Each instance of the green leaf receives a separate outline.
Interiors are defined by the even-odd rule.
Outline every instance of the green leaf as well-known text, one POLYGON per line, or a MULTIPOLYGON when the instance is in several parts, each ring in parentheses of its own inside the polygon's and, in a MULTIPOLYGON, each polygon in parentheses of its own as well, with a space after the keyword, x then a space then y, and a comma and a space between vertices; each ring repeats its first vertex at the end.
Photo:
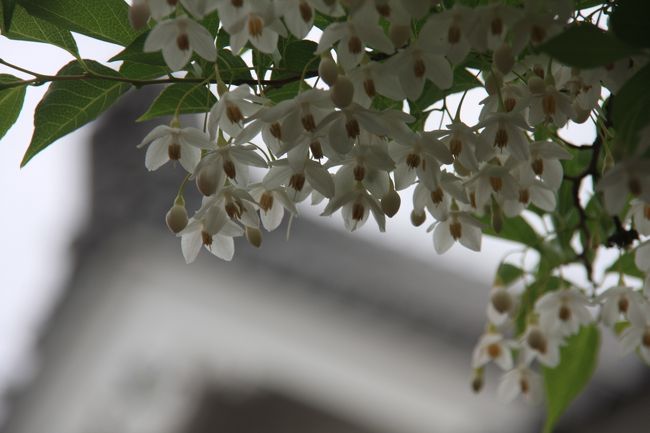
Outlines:
POLYGON ((14 12, 16 4, 16 0, 2 0, 2 8, 1 8, 3 16, 2 23, 3 28, 2 29, 2 33, 5 34, 10 31, 14 12))
POLYGON ((319 62, 319 57, 314 54, 317 47, 315 42, 307 40, 283 39, 279 44, 278 49, 281 54, 281 60, 272 74, 272 79, 284 79, 292 77, 301 77, 306 70, 317 70, 319 62))
POLYGON ((169 69, 165 66, 157 66, 128 61, 124 61, 120 69, 120 73, 123 77, 135 80, 149 80, 161 77, 167 75, 169 69))
POLYGON ((541 238, 524 218, 520 216, 505 219, 502 230, 498 233, 496 233, 490 224, 489 216, 485 216, 482 220, 486 226, 483 231, 487 235, 488 235, 524 244, 536 249, 539 249, 541 242, 541 238))
POLYGON ((248 66, 241 57, 233 55, 230 50, 226 49, 218 50, 217 59, 217 63, 222 80, 226 83, 232 83, 241 80, 253 80, 248 66))
POLYGON ((21 5, 32 15, 48 21, 63 28, 105 41, 124 46, 128 45, 138 34, 130 25, 128 19, 128 4, 122 0, 103 0, 99 1, 77 0, 17 0, 21 5))
POLYGON ((136 63, 159 66, 165 66, 166 64, 160 51, 156 52, 144 52, 144 43, 150 31, 146 31, 138 36, 127 46, 121 51, 110 59, 109 60, 110 62, 117 61, 128 61, 136 63))
POLYGON ((593 373, 597 364, 597 359, 600 343, 600 335, 597 326, 583 327, 578 334, 568 338, 565 346, 561 348, 561 363, 553 369, 544 368, 544 377, 547 406, 547 415, 543 433, 551 433, 559 418, 587 384, 593 373))
MULTIPOLYGON (((290 99, 294 97, 299 93, 300 89, 300 82, 296 81, 285 84, 281 87, 270 89, 265 92, 265 96, 276 104, 284 100, 290 99)), ((310 88, 310 87, 307 83, 303 82, 303 89, 306 90, 310 88)))
POLYGON ((633 152, 638 143, 638 134, 641 129, 650 122, 650 65, 646 65, 627 81, 614 97, 612 105, 612 118, 617 140, 624 146, 625 151, 629 154, 633 152))
POLYGON ((3 29, 3 35, 11 39, 46 43, 60 47, 69 52, 78 59, 79 55, 77 45, 70 31, 61 28, 49 22, 30 15, 22 6, 16 5, 13 14, 13 18, 11 27, 9 31, 3 29))
POLYGON ((635 263, 634 256, 634 252, 626 252, 617 259, 612 265, 607 268, 606 272, 611 273, 620 273, 641 279, 645 279, 645 274, 638 269, 635 263))
POLYGON ((506 287, 510 285, 519 279, 524 276, 524 270, 514 265, 507 263, 502 263, 497 270, 495 281, 495 285, 499 286, 506 287))
POLYGON ((611 32, 607 32, 591 24, 582 23, 570 27, 540 46, 539 50, 558 60, 566 65, 581 68, 593 68, 609 64, 619 59, 635 54, 637 50, 619 39, 611 32))
POLYGON ((156 117, 168 115, 195 113, 206 113, 217 101, 214 95, 205 84, 180 83, 176 83, 166 87, 153 102, 148 111, 138 118, 137 121, 142 121, 149 120, 156 117))
POLYGON ((427 81, 422 94, 418 100, 410 102, 411 112, 422 112, 436 102, 444 98, 445 96, 471 89, 482 85, 480 81, 470 72, 463 68, 459 67, 454 70, 453 86, 450 89, 442 90, 429 81, 427 81))
MULTIPOLYGON (((17 85, 12 87, 7 87, 1 90, 0 91, 0 139, 2 138, 16 121, 22 109, 23 104, 26 91, 26 85, 17 85)), ((6 74, 0 74, 0 84, 22 82, 19 78, 6 74)))
MULTIPOLYGON (((59 138, 79 128, 85 124, 93 120, 113 104, 125 92, 132 86, 127 83, 102 79, 84 80, 57 81, 52 83, 45 95, 36 108, 34 118, 34 130, 30 144, 21 163, 21 168, 37 154, 59 138)), ((85 70, 77 60, 65 65, 56 76, 63 76, 83 74, 85 70)), ((104 75, 119 76, 117 72, 94 61, 84 60, 85 65, 93 72, 104 75)))
POLYGON ((650 47, 650 33, 647 26, 647 17, 650 16, 650 3, 646 0, 620 0, 614 3, 614 7, 610 21, 613 32, 622 40, 632 45, 642 47, 650 47))

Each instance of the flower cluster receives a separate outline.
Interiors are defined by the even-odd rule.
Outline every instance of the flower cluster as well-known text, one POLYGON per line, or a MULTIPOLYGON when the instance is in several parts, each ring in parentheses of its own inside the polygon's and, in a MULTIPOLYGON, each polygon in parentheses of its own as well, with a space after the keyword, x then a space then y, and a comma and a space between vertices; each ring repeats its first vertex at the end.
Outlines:
MULTIPOLYGON (((327 216, 340 211, 345 227, 354 232, 371 217, 382 232, 401 205, 400 193, 412 196, 411 221, 417 227, 430 218, 434 249, 443 254, 457 242, 477 252, 488 221, 496 233, 527 209, 548 214, 556 210, 558 191, 566 177, 562 162, 572 159, 571 146, 556 133, 570 123, 585 123, 603 113, 603 95, 616 92, 646 60, 627 58, 602 67, 587 69, 567 67, 536 49, 578 19, 570 0, 526 0, 520 7, 497 1, 472 8, 457 3, 450 8, 431 0, 137 0, 131 10, 132 23, 142 25, 151 17, 155 23, 144 44, 144 52, 161 52, 171 71, 213 63, 217 101, 207 114, 204 130, 181 126, 176 116, 170 126, 157 126, 140 145, 149 145, 144 164, 153 171, 168 161, 179 161, 204 197, 201 208, 189 219, 181 193, 167 216, 168 226, 180 236, 184 258, 191 263, 203 247, 218 257, 229 261, 234 255, 234 237, 245 236, 254 247, 262 243, 261 226, 268 231, 278 228, 285 214, 298 215, 296 204, 308 199, 327 216), (271 98, 274 81, 262 72, 251 82, 228 85, 222 80, 214 36, 217 30, 228 37, 225 43, 235 55, 251 51, 281 64, 280 40, 312 39, 317 63, 294 80, 296 91, 286 98, 271 98), (458 93, 475 86, 485 89, 478 120, 474 125, 462 122, 460 104, 454 115, 444 105, 417 105, 432 91, 458 93), (205 28, 202 19, 217 10, 220 28, 205 28), (430 113, 443 112, 439 127, 431 127, 430 113), (458 76, 476 83, 464 88, 458 76), (317 17, 327 22, 315 32, 317 17)), ((552 368, 560 362, 559 348, 584 325, 594 322, 595 305, 604 324, 610 327, 625 319, 631 324, 621 336, 627 348, 636 349, 650 362, 650 310, 646 296, 622 284, 591 298, 575 287, 540 292, 525 319, 525 327, 510 338, 507 330, 518 311, 518 296, 503 287, 495 287, 488 310, 489 324, 474 353, 473 366, 481 377, 484 366, 492 360, 506 371, 500 390, 507 398, 520 394, 537 399, 540 376, 531 368, 537 362, 552 368)), ((643 235, 650 235, 650 162, 633 156, 614 165, 596 185, 607 211, 614 216, 624 210, 630 193, 636 198, 629 211, 629 221, 643 235)), ((638 269, 650 272, 650 244, 642 244, 636 255, 638 269)))

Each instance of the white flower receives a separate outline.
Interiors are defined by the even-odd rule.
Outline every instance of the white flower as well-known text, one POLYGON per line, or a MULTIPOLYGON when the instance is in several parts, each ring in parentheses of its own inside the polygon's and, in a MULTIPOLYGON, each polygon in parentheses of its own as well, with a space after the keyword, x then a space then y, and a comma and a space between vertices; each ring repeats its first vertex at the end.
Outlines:
POLYGON ((493 50, 500 46, 505 39, 507 33, 520 14, 520 10, 508 5, 500 2, 497 2, 482 6, 478 6, 475 10, 476 19, 473 23, 473 27, 469 31, 469 36, 472 47, 481 52, 488 49, 493 50))
POLYGON ((479 161, 476 154, 484 155, 488 155, 491 151, 490 145, 475 132, 477 128, 472 128, 459 121, 455 121, 450 124, 446 125, 447 130, 437 130, 430 133, 433 137, 438 137, 447 147, 453 156, 455 161, 459 163, 465 168, 474 171, 478 170, 479 166, 479 161))
POLYGON ((331 161, 328 166, 342 165, 336 175, 338 185, 339 181, 344 185, 359 182, 376 198, 381 198, 388 192, 390 185, 388 173, 394 169, 395 165, 387 152, 386 142, 378 136, 363 132, 355 145, 343 160, 339 161, 331 161))
POLYGON ((643 296, 631 287, 625 286, 615 286, 608 289, 597 297, 597 302, 602 303, 601 314, 603 323, 608 326, 613 326, 619 321, 621 316, 628 317, 628 314, 642 314, 641 307, 644 301, 643 296), (637 311, 629 313, 631 309, 636 309, 637 311))
POLYGON ((354 101, 363 106, 368 107, 376 95, 380 94, 397 101, 401 101, 405 96, 394 73, 388 68, 386 63, 374 62, 372 61, 361 65, 356 68, 348 72, 348 76, 352 82, 355 88, 354 95, 354 101))
POLYGON ((497 332, 488 332, 482 335, 474 349, 472 360, 472 368, 476 369, 482 367, 492 360, 503 370, 510 370, 513 366, 512 349, 515 343, 505 339, 503 335, 497 332))
POLYGON ((233 14, 229 14, 225 17, 221 17, 225 29, 230 35, 230 44, 232 51, 236 54, 240 52, 249 40, 255 48, 267 54, 272 54, 277 50, 277 46, 279 35, 286 36, 286 31, 282 23, 278 20, 273 3, 267 1, 255 0, 246 0, 241 7, 235 9, 233 14))
POLYGON ((211 136, 216 137, 218 127, 225 132, 231 137, 235 137, 242 131, 244 120, 258 112, 267 101, 265 98, 253 94, 251 89, 246 83, 233 90, 223 93, 218 101, 210 110, 208 125, 211 136))
POLYGON ((338 188, 341 183, 337 182, 337 190, 336 194, 328 204, 321 215, 328 216, 335 212, 340 208, 346 229, 353 231, 363 226, 367 219, 371 212, 381 232, 385 232, 385 216, 377 199, 370 194, 366 190, 360 182, 355 182, 348 188, 338 188))
POLYGON ((149 144, 145 158, 145 165, 148 170, 152 171, 157 169, 170 160, 179 161, 185 170, 192 173, 199 161, 201 154, 200 148, 204 147, 208 144, 208 139, 207 135, 197 128, 189 127, 184 128, 172 127, 165 125, 159 125, 146 135, 142 141, 137 147, 141 148, 149 144))
POLYGON ((635 254, 635 264, 637 268, 646 274, 644 285, 646 292, 650 289, 650 242, 646 241, 637 247, 635 254))
POLYGON ((210 149, 197 166, 195 172, 195 176, 201 176, 202 171, 210 171, 211 175, 218 179, 217 184, 221 186, 226 177, 236 182, 241 185, 246 185, 248 181, 249 166, 264 168, 268 167, 266 161, 258 154, 255 146, 251 145, 229 145, 204 147, 206 149, 210 149))
POLYGON ((530 368, 527 364, 520 364, 515 368, 505 373, 501 378, 497 390, 497 395, 503 402, 511 402, 519 395, 524 396, 528 402, 535 404, 541 401, 543 397, 543 380, 541 376, 530 368))
POLYGON ((503 166, 489 163, 482 165, 479 171, 468 180, 466 184, 473 187, 475 192, 474 204, 478 209, 482 209, 489 203, 492 196, 499 202, 506 200, 518 200, 520 187, 516 179, 510 173, 510 165, 503 166))
POLYGON ((490 301, 487 307, 487 315, 489 322, 497 326, 501 326, 518 311, 517 306, 519 302, 519 295, 517 285, 512 285, 507 288, 500 286, 493 287, 491 291, 490 301))
POLYGON ((205 59, 212 62, 216 61, 216 48, 211 34, 201 25, 187 16, 182 16, 175 18, 166 20, 158 23, 151 31, 145 40, 144 49, 145 52, 153 52, 161 50, 166 63, 174 71, 182 69, 190 59, 193 51, 205 59))
POLYGON ((313 25, 315 13, 313 6, 306 0, 276 0, 276 6, 279 11, 282 11, 282 15, 285 23, 289 31, 298 39, 303 39, 309 32, 313 25))
POLYGON ((398 141, 392 141, 389 145, 389 151, 397 166, 394 173, 396 190, 403 190, 414 183, 417 177, 432 191, 437 189, 439 185, 440 169, 440 164, 449 164, 453 162, 452 156, 448 149, 441 142, 435 138, 435 134, 427 133, 420 134, 411 132, 398 141))
POLYGON ((469 52, 470 46, 468 37, 475 21, 475 16, 474 9, 457 4, 450 9, 432 15, 422 28, 418 38, 438 43, 442 46, 448 59, 455 65, 463 61, 469 52))
POLYGON ((250 118, 255 120, 248 125, 237 139, 237 143, 248 141, 258 134, 260 130, 264 131, 264 125, 270 125, 271 136, 263 136, 265 143, 274 151, 279 150, 282 142, 290 147, 285 151, 290 150, 295 145, 303 131, 310 133, 316 133, 317 127, 328 113, 332 112, 334 107, 327 91, 316 89, 311 89, 300 93, 293 98, 285 100, 272 107, 264 107, 250 118))
MULTIPOLYGON (((240 236, 244 233, 243 229, 238 225, 231 221, 226 213, 219 206, 209 206, 203 213, 190 219, 186 228, 180 232, 182 251, 187 263, 193 262, 197 257, 202 245, 206 247, 211 253, 220 258, 227 261, 231 260, 234 254, 234 244, 233 237, 240 236)), ((206 199, 203 200, 205 206, 206 199)))
POLYGON ((634 223, 634 227, 640 234, 645 235, 650 235, 650 204, 637 199, 633 199, 630 204, 630 208, 628 212, 628 219, 632 219, 634 223))
POLYGON ((365 17, 361 14, 357 14, 353 19, 343 22, 335 22, 331 24, 323 31, 317 48, 315 54, 319 55, 330 49, 334 44, 338 42, 337 51, 339 63, 346 69, 350 69, 358 65, 366 51, 365 52, 366 45, 387 54, 393 52, 394 48, 390 40, 379 25, 376 19, 365 17))
POLYGON ((251 189, 250 193, 252 197, 256 199, 260 208, 260 218, 264 227, 268 231, 272 231, 276 229, 282 221, 285 208, 294 216, 298 214, 296 207, 287 194, 285 187, 279 187, 274 189, 268 190, 261 184, 256 185, 251 185, 251 189))
POLYGON ((646 363, 650 364, 650 304, 644 303, 639 310, 629 310, 629 318, 630 326, 624 330, 621 336, 621 340, 624 352, 629 353, 637 349, 639 354, 646 363))
POLYGON ((442 254, 451 248, 456 240, 464 246, 474 251, 480 251, 481 245, 482 227, 481 223, 468 213, 463 211, 456 211, 452 210, 448 219, 436 224, 433 233, 434 248, 438 254, 442 254))
POLYGON ((637 158, 633 159, 631 158, 620 161, 612 168, 604 174, 597 186, 596 190, 603 193, 605 201, 605 209, 612 215, 618 214, 623 208, 628 198, 629 193, 647 202, 650 202, 650 160, 637 158))
MULTIPOLYGON (((529 129, 521 113, 515 112, 498 112, 490 113, 478 126, 484 126, 481 136, 497 150, 497 155, 504 156, 502 152, 507 152, 519 161, 527 161, 530 156, 529 141, 524 131, 529 129)), ((489 155, 477 155, 479 159, 487 160, 489 155)))
POLYGON ((530 364, 535 358, 544 365, 551 368, 557 366, 560 361, 560 346, 562 341, 559 335, 550 333, 536 325, 529 325, 522 339, 522 358, 526 364, 530 364))
POLYGON ((556 191, 560 186, 563 178, 563 167, 559 160, 567 160, 572 158, 571 154, 559 145, 551 141, 535 141, 530 144, 531 161, 530 165, 534 173, 542 179, 545 185, 556 191))
POLYGON ((544 183, 536 178, 535 174, 529 165, 521 163, 511 171, 518 184, 518 193, 516 199, 506 199, 502 205, 505 214, 510 217, 518 215, 532 203, 539 208, 548 212, 554 211, 556 207, 556 199, 554 191, 544 183))
POLYGON ((327 169, 317 162, 309 159, 305 148, 297 148, 289 152, 286 159, 278 160, 273 161, 270 169, 264 178, 262 182, 265 188, 272 190, 284 185, 293 189, 293 201, 302 201, 310 191, 306 186, 310 186, 324 196, 330 198, 334 196, 335 189, 334 182, 330 174, 327 169))
POLYGON ((567 122, 569 118, 573 118, 575 114, 570 98, 565 93, 561 92, 553 85, 547 85, 541 93, 532 93, 530 101, 530 106, 528 119, 530 124, 534 126, 538 125, 544 122, 551 122, 558 128, 563 127, 567 122))
POLYGON ((548 333, 553 334, 558 334, 565 337, 576 334, 581 326, 586 325, 592 322, 593 318, 587 307, 590 304, 588 298, 578 289, 574 287, 569 289, 562 289, 546 293, 535 302, 535 310, 538 314, 541 327, 548 333))
MULTIPOLYGON (((218 6, 218 1, 225 1, 223 0, 180 0, 184 7, 194 16, 199 19, 201 19, 206 15, 216 10, 218 6)), ((161 0, 168 3, 169 3, 169 0, 161 0)))
POLYGON ((441 89, 448 89, 453 83, 453 75, 451 67, 447 59, 443 56, 444 50, 441 46, 435 45, 432 40, 421 37, 406 48, 401 50, 386 62, 387 66, 396 72, 402 89, 405 94, 410 100, 414 101, 418 99, 422 93, 426 79, 428 79, 441 89))

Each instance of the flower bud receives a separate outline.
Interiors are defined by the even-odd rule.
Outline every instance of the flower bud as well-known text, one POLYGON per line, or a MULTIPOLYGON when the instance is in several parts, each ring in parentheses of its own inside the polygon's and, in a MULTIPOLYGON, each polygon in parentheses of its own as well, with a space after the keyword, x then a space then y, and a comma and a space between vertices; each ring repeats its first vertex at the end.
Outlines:
POLYGON ((338 71, 337 66, 333 59, 329 57, 323 57, 320 62, 318 70, 319 75, 322 80, 329 86, 333 86, 337 80, 338 76, 338 71))
POLYGON ((390 28, 389 32, 389 36, 395 48, 400 48, 407 44, 409 40, 411 35, 411 31, 409 26, 405 25, 393 24, 390 28))
POLYGON ((426 213, 423 211, 419 211, 419 212, 414 209, 411 213, 410 217, 411 219, 411 223, 416 227, 420 226, 421 225, 425 222, 426 218, 426 213))
POLYGON ((245 232, 246 238, 251 245, 257 248, 261 247, 262 241, 262 234, 260 230, 258 228, 246 226, 245 232))
POLYGON ((534 75, 529 78, 527 83, 529 89, 532 94, 542 94, 545 90, 546 86, 543 79, 536 75, 534 75))
POLYGON ((188 215, 185 207, 179 204, 174 204, 167 213, 165 218, 168 228, 174 233, 178 233, 184 229, 187 225, 188 221, 188 215))
POLYGON ((217 169, 214 165, 210 164, 202 168, 196 178, 196 184, 198 189, 203 195, 208 196, 213 195, 217 191, 219 178, 217 169))
POLYGON ((129 20, 132 26, 136 30, 140 30, 145 27, 150 16, 150 11, 147 1, 141 2, 135 2, 129 10, 129 20))
POLYGON ((330 95, 331 99, 335 105, 339 108, 345 108, 349 106, 352 102, 354 93, 354 87, 350 79, 343 75, 339 75, 334 84, 330 90, 330 95))
POLYGON ((575 100, 572 104, 573 110, 575 114, 572 118, 573 121, 577 123, 581 124, 587 121, 590 117, 590 115, 591 111, 583 109, 575 100))
POLYGON ((400 196, 394 188, 391 188, 387 194, 381 199, 381 206, 383 211, 385 215, 391 218, 397 213, 399 209, 401 204, 401 200, 400 196))
POLYGON ((491 298, 491 302, 495 310, 500 313, 503 314, 510 312, 514 305, 512 297, 507 290, 503 289, 498 289, 492 294, 491 298))
POLYGON ((503 42, 493 53, 493 62, 498 71, 505 75, 511 71, 514 65, 515 61, 511 46, 507 43, 503 42))
POLYGON ((489 95, 495 95, 501 87, 503 83, 502 78, 498 71, 493 73, 490 73, 486 76, 485 81, 485 89, 489 95))

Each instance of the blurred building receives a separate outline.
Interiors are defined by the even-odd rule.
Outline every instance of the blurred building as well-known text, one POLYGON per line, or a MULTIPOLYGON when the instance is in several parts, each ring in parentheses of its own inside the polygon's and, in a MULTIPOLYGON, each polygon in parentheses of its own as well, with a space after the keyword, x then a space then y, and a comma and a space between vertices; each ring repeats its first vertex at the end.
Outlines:
MULTIPOLYGON (((538 408, 497 402, 492 388, 477 396, 470 391, 472 346, 482 331, 489 286, 466 275, 459 275, 409 254, 334 231, 306 218, 294 220, 289 242, 282 229, 265 235, 263 247, 257 251, 240 239, 234 261, 227 264, 203 251, 195 264, 185 265, 178 240, 167 232, 163 219, 183 175, 170 167, 148 174, 143 165, 144 153, 134 146, 153 125, 132 122, 146 107, 146 100, 131 97, 119 104, 97 128, 93 143, 91 221, 74 248, 78 259, 71 282, 43 330, 39 348, 39 372, 27 387, 14 395, 4 433, 331 433, 531 432, 538 430, 543 416, 538 408)), ((567 422, 572 431, 602 413, 650 417, 642 404, 612 404, 633 395, 636 403, 649 400, 647 383, 625 393, 607 371, 593 386, 595 398, 583 399, 567 422)), ((630 367, 627 382, 640 381, 636 369, 630 367)), ((583 431, 602 432, 597 422, 583 431)))

